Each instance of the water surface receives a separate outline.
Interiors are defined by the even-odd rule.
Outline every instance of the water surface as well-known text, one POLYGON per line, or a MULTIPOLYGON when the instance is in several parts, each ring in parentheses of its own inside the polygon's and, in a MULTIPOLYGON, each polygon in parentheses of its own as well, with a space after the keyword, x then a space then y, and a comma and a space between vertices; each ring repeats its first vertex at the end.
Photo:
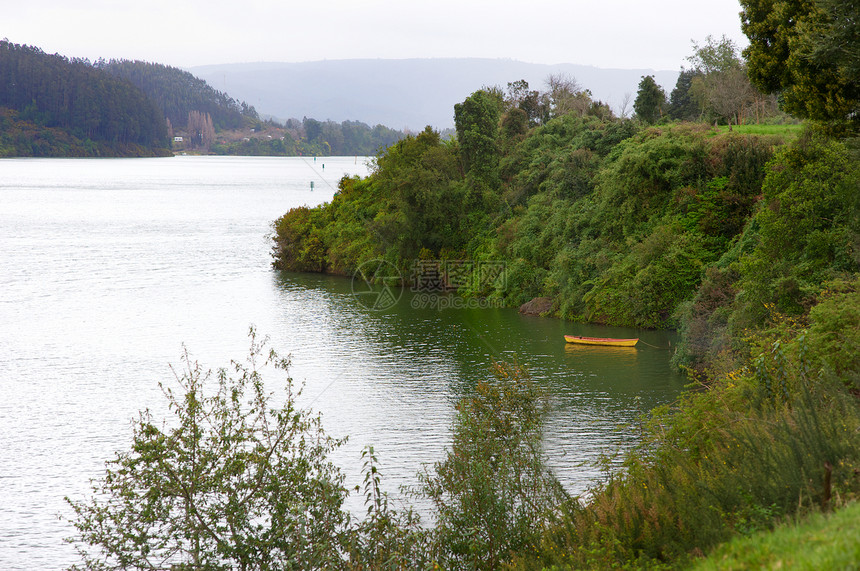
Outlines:
MULTIPOLYGON (((305 387, 301 403, 321 412, 327 433, 350 440, 335 456, 352 485, 360 482, 360 448, 374 444, 388 491, 416 483, 415 472, 444 455, 456 401, 471 391, 477 379, 488 377, 491 360, 518 360, 551 392, 554 409, 546 437, 550 461, 571 492, 582 493, 597 473, 580 465, 628 438, 617 426, 631 421, 638 411, 675 399, 684 381, 668 367, 670 336, 665 333, 594 327, 520 315, 510 308, 413 309, 409 291, 388 311, 371 311, 353 295, 350 280, 341 277, 273 272, 270 267, 270 222, 294 206, 330 201, 340 176, 368 172, 363 158, 180 157, 164 159, 59 160, 17 159, 0 162, 0 451, 0 569, 58 568, 75 562, 74 549, 61 540, 72 533, 63 496, 82 498, 114 452, 129 446, 132 420, 144 407, 163 415, 165 402, 156 383, 172 379, 170 364, 179 365, 183 343, 204 366, 217 368, 246 354, 248 327, 254 325, 281 352, 292 356, 291 376, 305 387), (562 334, 642 337, 640 347, 630 350, 565 345, 562 334)), ((359 510, 361 498, 353 498, 349 507, 359 510)))

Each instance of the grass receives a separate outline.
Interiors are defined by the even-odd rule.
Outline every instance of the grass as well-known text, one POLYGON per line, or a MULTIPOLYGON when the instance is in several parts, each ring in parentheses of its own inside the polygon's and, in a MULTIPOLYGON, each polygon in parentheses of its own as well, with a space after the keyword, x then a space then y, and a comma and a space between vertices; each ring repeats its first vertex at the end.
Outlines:
POLYGON ((780 569, 805 570, 835 570, 860 568, 860 501, 829 514, 817 513, 797 523, 786 524, 777 528, 772 532, 761 532, 748 537, 738 538, 720 546, 708 557, 693 567, 693 571, 780 569))
MULTIPOLYGON (((744 134, 756 134, 760 135, 779 134, 783 135, 796 136, 800 134, 804 128, 804 124, 785 124, 779 125, 757 124, 746 124, 748 125, 732 126, 732 132, 744 134)), ((719 127, 720 132, 729 132, 729 126, 725 125, 719 127)))

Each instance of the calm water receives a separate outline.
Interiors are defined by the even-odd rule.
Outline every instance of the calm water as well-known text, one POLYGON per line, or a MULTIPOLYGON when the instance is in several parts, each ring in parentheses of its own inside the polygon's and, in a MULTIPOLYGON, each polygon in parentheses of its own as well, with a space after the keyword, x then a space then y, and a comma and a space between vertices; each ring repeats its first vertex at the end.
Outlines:
MULTIPOLYGON (((616 428, 643 410, 676 398, 684 381, 668 367, 670 337, 664 333, 593 327, 522 316, 509 309, 412 309, 410 291, 388 311, 370 311, 352 293, 349 279, 315 275, 279 274, 270 269, 269 223, 291 207, 329 200, 341 175, 367 173, 363 159, 177 157, 170 159, 96 160, 0 160, 0 569, 57 569, 75 561, 74 549, 61 541, 72 532, 63 496, 82 498, 114 452, 129 445, 132 419, 141 408, 163 413, 163 399, 156 382, 171 380, 170 364, 179 364, 183 344, 204 366, 216 368, 246 353, 249 325, 270 336, 274 347, 292 358, 291 376, 306 386, 301 402, 321 412, 327 433, 350 439, 335 457, 352 485, 360 482, 360 448, 371 443, 377 451, 386 488, 394 493, 400 484, 413 485, 422 464, 441 458, 448 443, 454 403, 484 376, 492 359, 518 359, 551 392, 555 410, 548 428, 547 449, 554 467, 572 492, 583 492, 597 473, 581 465, 629 438, 616 428), (640 337, 649 344, 632 350, 565 346, 563 333, 640 337)), ((358 510, 359 497, 349 505, 358 510)))

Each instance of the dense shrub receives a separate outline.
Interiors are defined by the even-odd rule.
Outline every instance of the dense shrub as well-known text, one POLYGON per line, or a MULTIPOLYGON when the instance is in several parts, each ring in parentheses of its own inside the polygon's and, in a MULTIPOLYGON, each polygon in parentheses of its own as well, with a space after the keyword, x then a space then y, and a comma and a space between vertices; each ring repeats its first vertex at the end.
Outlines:
POLYGON ((545 529, 555 521, 558 507, 569 501, 559 483, 546 467, 542 450, 543 424, 549 411, 547 397, 520 367, 497 363, 494 367, 494 379, 476 384, 474 395, 460 401, 453 429, 453 443, 444 460, 422 475, 423 487, 420 493, 432 501, 435 524, 433 535, 435 560, 445 569, 498 569, 518 552, 529 552, 536 548, 545 529))
POLYGON ((758 229, 758 241, 754 250, 740 259, 740 301, 736 317, 744 325, 760 324, 767 316, 767 304, 775 304, 778 311, 795 315, 807 313, 823 281, 860 270, 860 261, 854 251, 860 231, 860 163, 854 160, 844 144, 807 137, 783 149, 769 166, 763 189, 763 202, 754 219, 758 229))

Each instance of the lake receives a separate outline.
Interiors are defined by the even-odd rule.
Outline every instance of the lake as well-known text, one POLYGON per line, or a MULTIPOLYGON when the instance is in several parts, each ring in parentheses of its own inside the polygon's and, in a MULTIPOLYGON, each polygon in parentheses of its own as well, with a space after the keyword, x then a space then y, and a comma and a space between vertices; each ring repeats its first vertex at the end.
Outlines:
MULTIPOLYGON (((384 487, 396 496, 400 485, 416 485, 415 473, 445 455, 456 401, 469 394, 478 379, 487 378, 492 360, 517 360, 550 392, 554 411, 547 427, 546 448, 552 466, 570 491, 582 494, 600 473, 588 463, 632 439, 631 431, 618 428, 653 406, 672 401, 683 389, 684 379, 670 368, 671 333, 591 326, 521 315, 515 310, 477 302, 428 305, 421 294, 397 291, 399 299, 381 309, 369 306, 348 277, 279 273, 271 270, 271 222, 292 207, 330 201, 343 174, 365 175, 369 170, 364 158, 179 157, 162 159, 0 159, 0 531, 0 569, 58 568, 76 562, 75 550, 61 540, 73 533, 64 496, 81 499, 114 453, 130 444, 132 419, 145 408, 164 418, 164 399, 157 382, 172 380, 171 364, 179 366, 184 345, 204 367, 218 368, 247 354, 249 326, 270 337, 273 348, 291 356, 291 376, 305 387, 300 403, 321 413, 328 434, 349 439, 333 458, 346 472, 348 487, 360 483, 360 449, 373 444, 379 458, 384 487), (563 334, 642 338, 636 349, 570 346, 564 343, 563 334)), ((349 508, 360 511, 361 497, 350 499, 349 508)))

